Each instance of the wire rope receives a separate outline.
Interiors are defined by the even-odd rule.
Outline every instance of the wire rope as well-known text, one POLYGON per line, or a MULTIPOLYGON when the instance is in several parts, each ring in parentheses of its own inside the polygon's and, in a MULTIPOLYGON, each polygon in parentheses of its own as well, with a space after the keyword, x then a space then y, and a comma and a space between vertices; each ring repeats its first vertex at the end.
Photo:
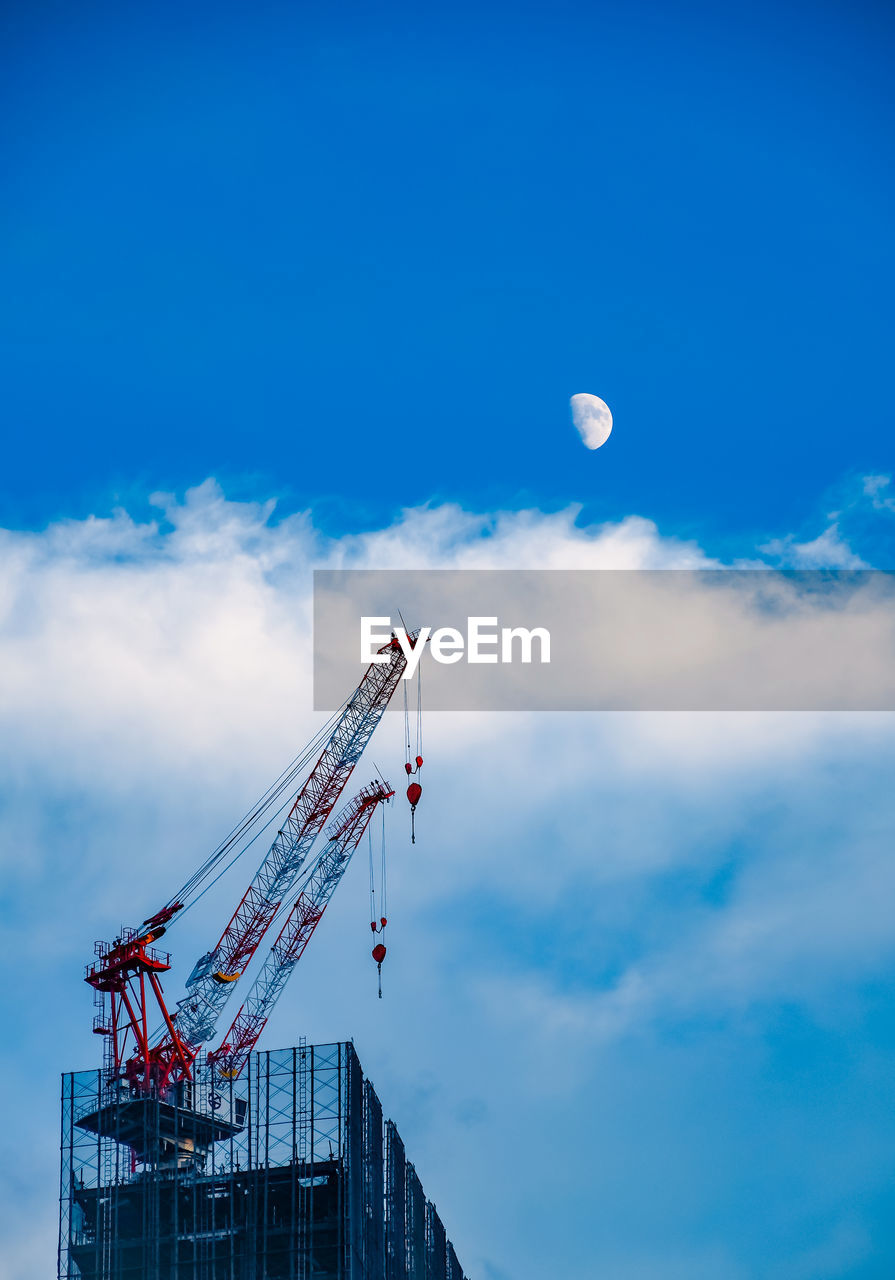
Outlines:
POLYGON ((320 748, 347 704, 347 701, 321 728, 260 798, 243 816, 233 829, 168 902, 167 907, 179 901, 183 904, 180 919, 233 866, 280 814, 284 812, 293 801, 294 786, 300 775, 320 748), (236 852, 208 884, 208 879, 235 848, 236 852), (272 808, 278 801, 282 801, 277 809, 272 808), (282 800, 285 791, 286 799, 282 800))

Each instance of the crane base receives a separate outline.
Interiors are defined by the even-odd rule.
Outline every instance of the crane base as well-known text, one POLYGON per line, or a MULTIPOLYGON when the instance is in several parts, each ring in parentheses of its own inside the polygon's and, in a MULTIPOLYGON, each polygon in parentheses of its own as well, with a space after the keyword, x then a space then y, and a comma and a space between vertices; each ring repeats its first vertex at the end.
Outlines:
POLYGON ((76 1127, 129 1146, 140 1163, 153 1163, 161 1166, 184 1163, 203 1155, 214 1143, 236 1136, 244 1126, 238 1114, 233 1120, 186 1109, 152 1097, 145 1097, 112 1102, 78 1118, 76 1127))

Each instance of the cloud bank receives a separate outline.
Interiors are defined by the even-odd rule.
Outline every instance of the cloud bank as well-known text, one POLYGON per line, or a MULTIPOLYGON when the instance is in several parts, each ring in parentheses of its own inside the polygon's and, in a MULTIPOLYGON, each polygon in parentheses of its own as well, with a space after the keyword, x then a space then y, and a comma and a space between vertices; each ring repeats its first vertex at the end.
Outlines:
MULTIPOLYGON (((379 1003, 369 949, 363 867, 353 866, 266 1033, 267 1046, 351 1035, 472 1275, 614 1277, 870 1276, 891 1262, 892 1024, 884 989, 895 953, 891 864, 893 732, 889 715, 470 715, 429 715, 417 845, 411 848, 406 810, 391 813, 390 949, 379 1003)), ((311 710, 310 567, 595 568, 715 567, 717 560, 638 517, 582 528, 576 511, 475 514, 448 505, 404 512, 388 529, 324 538, 307 514, 277 521, 272 503, 232 503, 210 482, 178 499, 156 495, 154 520, 116 514, 0 536, 0 846, 6 891, 2 912, 17 978, 5 986, 5 1080, 19 1104, 6 1125, 5 1208, 3 1275, 19 1278, 52 1272, 59 1072, 97 1061, 82 970, 94 940, 160 905, 319 726, 311 710)), ((209 945, 254 867, 241 868, 170 934, 177 965, 166 987, 175 996, 195 956, 209 945)), ((400 715, 380 728, 357 782, 376 764, 395 782, 403 764, 400 715)))

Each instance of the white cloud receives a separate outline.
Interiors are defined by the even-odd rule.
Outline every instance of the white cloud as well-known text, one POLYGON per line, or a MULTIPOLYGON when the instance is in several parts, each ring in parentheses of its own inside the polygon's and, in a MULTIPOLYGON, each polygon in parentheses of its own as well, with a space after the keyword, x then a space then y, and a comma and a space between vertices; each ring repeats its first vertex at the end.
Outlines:
POLYGON ((782 567, 800 569, 859 569, 871 567, 889 568, 892 556, 890 525, 885 518, 895 512, 891 475, 873 474, 860 477, 849 477, 834 488, 831 496, 833 509, 827 511, 825 528, 818 534, 792 533, 770 540, 759 548, 766 560, 782 567), (855 550, 855 541, 869 549, 863 556, 855 550))
POLYGON ((773 563, 796 569, 865 569, 870 567, 861 557, 854 552, 841 533, 838 523, 834 521, 818 536, 807 541, 800 541, 792 535, 767 542, 760 549, 773 563))
POLYGON ((873 508, 878 511, 895 512, 895 493, 892 486, 892 477, 884 474, 868 475, 863 478, 863 494, 870 502, 873 508))
MULTIPOLYGON (((543 1150, 561 1148, 580 1185, 600 1184, 606 1216, 620 1212, 657 1148, 628 1115, 623 1082, 655 1061, 653 1088, 674 1077, 682 1129, 659 1137, 686 1163, 686 1123, 702 1104, 687 1073, 698 1072, 702 1041, 685 1068, 669 1063, 669 1031, 719 1021, 747 1039, 767 1008, 794 1002, 819 1024, 850 1016, 861 986, 890 970, 895 934, 886 906, 895 887, 885 856, 893 730, 889 716, 642 715, 429 717, 418 845, 409 847, 406 810, 391 816, 393 931, 382 1002, 376 1001, 361 869, 353 867, 270 1028, 266 1043, 356 1034, 359 1051, 473 1274, 476 1256, 523 1280, 553 1257, 560 1274, 588 1275, 572 1241, 528 1220, 532 1134, 543 1150), (614 1184, 601 1182, 604 1157, 631 1169, 614 1184), (550 1135, 519 1121, 545 1107, 550 1135), (619 1102, 613 1117, 593 1103, 602 1089, 619 1102)), ((79 976, 93 939, 164 900, 318 726, 310 710, 310 567, 707 567, 716 563, 695 544, 668 538, 644 518, 582 528, 578 511, 474 514, 449 505, 406 511, 387 529, 327 540, 304 514, 276 522, 271 504, 232 504, 209 482, 180 500, 158 495, 156 519, 138 523, 125 513, 0 537, 0 839, 11 903, 6 922, 18 972, 5 997, 16 1040, 6 1050, 21 1105, 7 1123, 6 1141, 36 1152, 29 1187, 54 1184, 55 1073, 95 1059, 88 996, 79 976)), ((212 894, 170 937, 179 962, 169 989, 208 942, 238 886, 212 894)), ((666 1280, 686 1272, 687 1245, 672 1242, 627 1271, 666 1280)), ((400 717, 391 717, 369 753, 388 774, 401 770, 400 717)), ((27 1224, 7 1242, 10 1280, 37 1274, 27 1224)), ((620 1256, 602 1219, 580 1235, 589 1258, 620 1256)), ((721 1244, 701 1267, 706 1275, 756 1274, 721 1244)), ((544 1217, 565 1212, 562 1182, 537 1181, 544 1217)), ((692 1175, 694 1202, 714 1195, 711 1151, 692 1175)), ((809 1165, 798 1173, 807 1204, 820 1173, 809 1165)), ((724 1142, 747 1144, 744 1135, 727 1130, 724 1142)), ((51 1271, 52 1241, 39 1265, 51 1271)))

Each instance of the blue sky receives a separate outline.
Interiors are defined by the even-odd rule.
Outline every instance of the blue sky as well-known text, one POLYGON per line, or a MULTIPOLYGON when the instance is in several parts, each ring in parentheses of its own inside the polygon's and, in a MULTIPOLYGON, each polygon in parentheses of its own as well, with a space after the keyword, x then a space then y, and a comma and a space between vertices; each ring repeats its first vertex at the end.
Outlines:
MULTIPOLYGON (((5 1090, 20 1102, 3 1123, 0 1278, 52 1274, 59 1072, 97 1060, 82 969, 96 939, 159 906, 318 727, 310 699, 310 586, 313 567, 654 567, 732 558, 808 566, 893 565, 891 18, 884 5, 315 5, 71 7, 38 3, 8 7, 0 66, 2 436, 0 488, 0 909, 17 971, 0 992, 5 1090), (608 445, 587 453, 569 423, 568 397, 579 390, 603 395, 616 417, 608 445)), ((391 815, 393 928, 383 1002, 375 1000, 363 868, 353 867, 268 1030, 267 1046, 351 1035, 474 1280, 879 1280, 895 1269, 895 1024, 891 716, 445 716, 430 716, 418 846, 409 846, 405 810, 391 815)), ((177 936, 171 994, 218 931, 238 887, 221 885, 177 936)), ((400 724, 390 720, 371 752, 385 772, 401 770, 400 724)))
POLYGON ((9 522, 33 526, 53 515, 85 514, 114 495, 180 487, 214 473, 239 497, 274 491, 296 507, 312 503, 331 529, 364 526, 433 496, 492 506, 584 502, 599 517, 639 511, 714 538, 796 526, 844 472, 876 470, 889 422, 886 356, 892 345, 891 19, 884 6, 564 4, 509 6, 294 5, 226 6, 20 6, 9 14, 2 80, 5 163, 2 254, 7 450, 0 495, 9 522), (603 395, 620 423, 612 448, 586 466, 565 418, 568 395, 581 389, 603 395))

